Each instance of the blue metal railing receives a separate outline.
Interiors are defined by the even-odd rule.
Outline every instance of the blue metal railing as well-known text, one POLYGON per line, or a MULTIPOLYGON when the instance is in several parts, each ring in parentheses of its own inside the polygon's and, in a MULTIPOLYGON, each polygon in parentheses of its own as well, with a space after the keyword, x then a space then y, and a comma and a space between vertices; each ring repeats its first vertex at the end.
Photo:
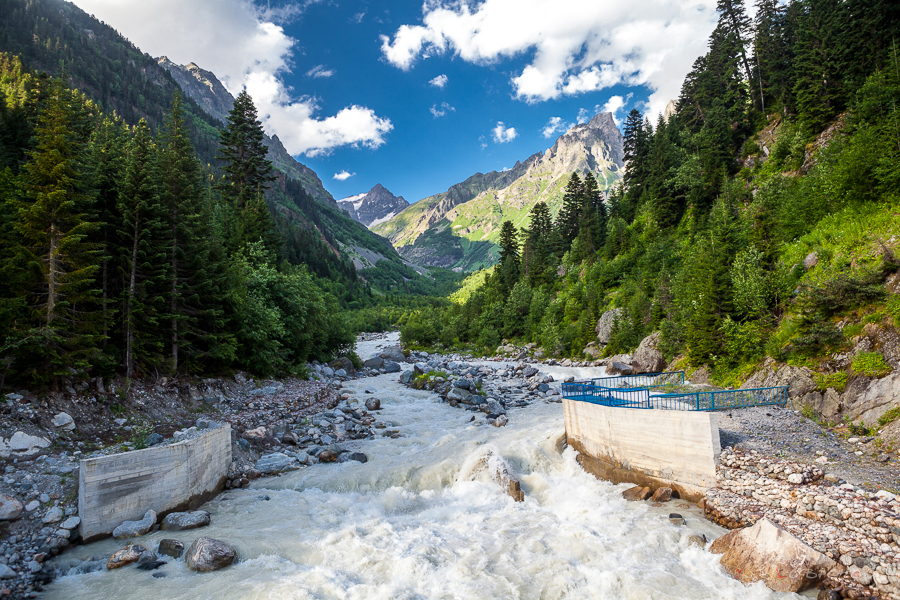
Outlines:
POLYGON ((607 406, 648 409, 697 411, 708 411, 770 405, 785 405, 788 399, 788 388, 784 386, 748 389, 651 394, 649 387, 610 387, 596 384, 592 382, 562 383, 562 394, 565 399, 587 402, 607 406))
POLYGON ((685 376, 684 371, 676 371, 674 372, 668 372, 597 378, 591 380, 592 385, 614 388, 619 388, 623 387, 630 388, 652 388, 661 387, 669 385, 685 385, 685 376))

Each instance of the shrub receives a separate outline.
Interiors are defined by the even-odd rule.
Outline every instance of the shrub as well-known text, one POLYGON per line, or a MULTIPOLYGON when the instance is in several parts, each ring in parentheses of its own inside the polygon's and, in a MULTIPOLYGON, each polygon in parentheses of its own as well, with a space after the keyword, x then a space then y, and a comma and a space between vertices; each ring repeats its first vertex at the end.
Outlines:
POLYGON ((892 369, 890 365, 886 363, 882 355, 877 352, 859 352, 853 359, 851 367, 855 373, 871 377, 882 377, 890 373, 892 369))
POLYGON ((887 304, 887 313, 891 316, 896 327, 900 328, 900 294, 892 294, 889 298, 887 304))
POLYGON ((894 407, 887 412, 879 418, 878 422, 879 426, 884 426, 899 419, 900 419, 900 407, 894 407))
POLYGON ((848 376, 846 372, 841 371, 836 373, 824 374, 815 373, 814 378, 817 385, 817 389, 822 392, 826 391, 828 388, 832 388, 839 392, 843 392, 846 387, 848 376))
POLYGON ((804 284, 801 289, 800 305, 805 314, 818 313, 825 315, 833 315, 845 309, 850 309, 883 299, 886 293, 885 287, 881 284, 882 274, 876 270, 868 269, 866 270, 854 270, 839 272, 815 285, 804 284))

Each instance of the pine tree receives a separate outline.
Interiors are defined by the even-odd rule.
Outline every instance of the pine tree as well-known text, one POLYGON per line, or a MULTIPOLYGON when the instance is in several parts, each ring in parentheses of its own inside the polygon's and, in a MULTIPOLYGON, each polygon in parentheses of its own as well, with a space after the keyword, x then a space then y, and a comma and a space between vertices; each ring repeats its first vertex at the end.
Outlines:
POLYGON ((35 129, 35 146, 21 172, 19 185, 21 197, 14 203, 16 214, 15 228, 22 241, 17 253, 28 271, 26 294, 32 316, 29 337, 33 340, 30 349, 34 361, 28 369, 35 380, 55 382, 69 368, 84 369, 100 355, 96 348, 101 340, 102 313, 97 310, 98 292, 94 283, 100 260, 98 245, 90 239, 97 229, 96 224, 86 220, 95 199, 85 175, 84 161, 91 126, 84 100, 67 89, 61 78, 52 82, 46 102, 35 129))
POLYGON ((551 245, 551 237, 553 233, 553 225, 549 208, 545 202, 537 202, 530 211, 530 227, 524 232, 525 241, 522 253, 522 260, 524 272, 531 286, 536 287, 543 281, 548 262, 551 245))
POLYGON ((809 133, 819 133, 844 107, 845 99, 840 74, 840 59, 843 40, 838 37, 841 23, 846 16, 842 0, 807 0, 803 3, 804 11, 800 17, 795 61, 796 81, 794 88, 799 116, 806 125, 809 133))
POLYGON ((733 42, 739 52, 747 83, 752 85, 754 80, 746 52, 746 44, 749 37, 752 21, 747 15, 742 0, 718 0, 717 10, 720 14, 720 25, 730 32, 733 42))
POLYGON ((563 196, 563 204, 558 215, 555 228, 560 238, 562 246, 559 250, 560 255, 568 250, 579 231, 581 218, 582 198, 582 182, 577 172, 573 172, 568 181, 563 196))

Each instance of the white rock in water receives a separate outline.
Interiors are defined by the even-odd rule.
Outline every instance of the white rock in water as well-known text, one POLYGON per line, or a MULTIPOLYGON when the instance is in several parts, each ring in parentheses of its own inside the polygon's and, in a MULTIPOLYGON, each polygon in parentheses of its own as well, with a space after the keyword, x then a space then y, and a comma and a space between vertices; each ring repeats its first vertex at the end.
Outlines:
POLYGON ((112 532, 115 539, 121 539, 140 536, 149 532, 156 523, 156 512, 152 510, 148 510, 144 517, 139 521, 125 521, 112 532))

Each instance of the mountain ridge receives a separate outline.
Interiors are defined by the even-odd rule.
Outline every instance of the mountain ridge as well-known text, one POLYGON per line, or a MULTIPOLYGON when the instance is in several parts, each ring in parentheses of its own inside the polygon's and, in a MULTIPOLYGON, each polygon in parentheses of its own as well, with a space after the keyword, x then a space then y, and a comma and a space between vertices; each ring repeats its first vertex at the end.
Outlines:
POLYGON ((338 206, 347 213, 355 220, 368 227, 376 225, 389 219, 410 205, 402 196, 396 196, 379 183, 367 192, 342 199, 337 202, 338 206))

